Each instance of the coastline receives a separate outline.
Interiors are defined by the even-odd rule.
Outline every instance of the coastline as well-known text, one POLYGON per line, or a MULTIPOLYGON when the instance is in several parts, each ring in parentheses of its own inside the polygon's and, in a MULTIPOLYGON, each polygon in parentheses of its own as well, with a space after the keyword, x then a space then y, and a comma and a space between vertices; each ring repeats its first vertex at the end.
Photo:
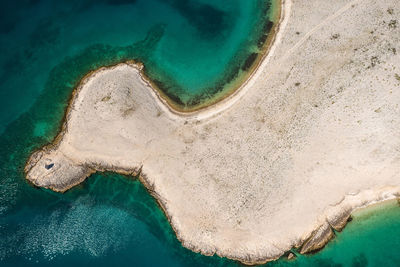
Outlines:
MULTIPOLYGON (((36 162, 28 164, 36 152, 45 151, 49 151, 57 149, 59 144, 62 140, 64 135, 67 131, 68 120, 75 100, 81 89, 92 76, 105 69, 112 68, 121 64, 128 64, 138 69, 140 77, 158 101, 159 106, 172 118, 176 120, 191 120, 196 121, 211 118, 234 104, 245 92, 248 84, 261 66, 267 64, 270 56, 275 48, 277 36, 281 28, 285 26, 287 22, 287 16, 283 15, 290 12, 290 1, 284 0, 273 0, 271 7, 274 13, 273 16, 275 21, 262 47, 262 52, 258 56, 247 73, 243 82, 237 82, 238 85, 231 88, 228 93, 221 98, 216 96, 213 101, 193 110, 186 111, 182 110, 154 84, 144 71, 145 65, 141 62, 133 59, 120 63, 100 67, 87 73, 78 81, 67 102, 67 106, 61 121, 62 121, 58 133, 50 143, 40 148, 29 157, 24 167, 24 172, 26 175, 36 162)), ((100 167, 98 169, 91 168, 87 171, 87 175, 78 182, 70 185, 63 190, 51 189, 58 192, 65 192, 80 183, 87 177, 96 172, 111 171, 125 175, 137 176, 140 172, 136 167, 132 170, 128 169, 112 170, 105 169, 100 167)))
POLYGON ((148 76, 145 71, 141 72, 143 77, 159 99, 165 106, 167 106, 170 112, 180 116, 192 117, 209 109, 214 109, 216 104, 217 105, 223 102, 229 102, 231 98, 235 98, 252 77, 267 57, 274 44, 278 32, 283 19, 282 11, 283 13, 284 0, 272 0, 271 9, 273 9, 273 25, 268 33, 263 45, 255 60, 252 62, 251 66, 241 78, 235 78, 227 83, 234 83, 226 89, 223 89, 205 102, 188 108, 185 108, 175 102, 160 89, 158 85, 153 82, 148 76))
MULTIPOLYGON (((208 253, 190 245, 185 243, 174 223, 164 199, 159 195, 145 173, 140 169, 105 168, 97 165, 95 168, 91 167, 87 168, 87 173, 81 176, 80 182, 70 184, 61 190, 49 187, 51 190, 63 193, 79 184, 94 173, 101 172, 112 172, 128 176, 138 177, 139 181, 144 185, 148 193, 154 198, 166 217, 176 236, 183 246, 197 253, 201 253, 205 256, 212 256, 216 254, 220 257, 226 257, 248 266, 265 264, 269 262, 278 260, 287 257, 294 249, 300 254, 313 254, 319 252, 336 236, 335 232, 342 232, 351 220, 353 213, 389 201, 393 201, 397 200, 400 204, 400 187, 387 187, 375 190, 368 190, 345 196, 341 201, 325 211, 313 228, 299 239, 296 244, 286 251, 273 257, 264 258, 261 260, 248 260, 243 258, 221 254, 217 252, 213 253, 208 253)), ((25 173, 28 173, 31 167, 25 166, 25 173)), ((29 159, 29 165, 35 165, 36 163, 29 159)), ((47 147, 41 149, 47 150, 47 147)), ((55 149, 54 147, 49 149, 55 149)))
POLYGON ((376 205, 382 205, 386 202, 391 201, 397 201, 400 205, 400 187, 388 187, 376 190, 369 190, 353 195, 348 195, 344 197, 342 201, 329 209, 321 217, 324 222, 322 225, 318 222, 311 232, 306 233, 295 245, 278 255, 260 260, 249 260, 244 258, 236 257, 232 255, 228 256, 217 252, 213 253, 205 253, 196 247, 192 247, 185 243, 178 230, 172 222, 172 219, 164 201, 156 192, 145 174, 141 173, 138 178, 145 187, 151 196, 155 198, 158 205, 164 213, 174 232, 177 238, 182 245, 196 253, 200 253, 205 256, 212 256, 215 254, 221 257, 226 257, 247 266, 262 265, 274 261, 286 258, 295 250, 300 254, 315 254, 322 250, 336 236, 335 232, 342 232, 350 221, 351 223, 353 213, 366 209, 376 205))
POLYGON ((158 101, 160 106, 164 112, 168 113, 171 118, 175 120, 196 121, 210 119, 214 117, 225 110, 229 109, 235 103, 244 95, 251 86, 252 82, 260 73, 260 68, 264 68, 269 62, 280 40, 283 31, 286 26, 291 8, 291 1, 285 0, 274 0, 275 5, 277 6, 275 12, 277 13, 273 16, 278 20, 274 24, 263 46, 263 52, 259 53, 258 59, 253 63, 250 71, 245 75, 245 79, 242 81, 237 83, 239 86, 232 87, 228 94, 224 94, 224 97, 220 97, 216 96, 217 101, 206 103, 206 105, 193 110, 187 111, 182 110, 172 102, 169 100, 168 96, 163 95, 163 91, 158 88, 145 73, 141 71, 141 79, 147 84, 154 96, 158 101))
MULTIPOLYGON (((396 206, 394 207, 400 206, 400 198, 398 197, 396 198, 388 198, 388 199, 373 203, 371 203, 362 207, 355 209, 352 214, 354 219, 365 219, 364 217, 369 214, 373 214, 378 213, 386 209, 389 205, 389 207, 396 206)), ((353 221, 353 219, 349 221, 349 222, 353 221)))
MULTIPOLYGON (((400 197, 400 189, 395 185, 393 188, 387 188, 378 190, 364 191, 354 195, 349 195, 336 205, 324 212, 316 224, 312 227, 312 231, 307 231, 300 239, 296 241, 295 248, 301 248, 301 253, 309 253, 322 248, 333 236, 333 230, 339 231, 343 229, 350 215, 353 211, 362 207, 370 205, 378 201, 384 201, 387 199, 400 197)), ((220 256, 234 259, 246 264, 261 264, 272 260, 276 260, 286 253, 285 251, 270 257, 265 256, 261 259, 253 258, 249 260, 246 258, 225 253, 218 250, 212 251, 208 251, 197 247, 185 241, 185 237, 181 234, 176 225, 179 225, 170 214, 174 212, 168 210, 168 205, 163 196, 157 193, 157 188, 154 184, 154 181, 147 177, 152 175, 147 175, 145 171, 142 172, 143 165, 130 169, 112 166, 103 166, 94 164, 85 168, 88 172, 79 179, 79 183, 85 179, 91 172, 106 170, 128 175, 137 175, 140 173, 139 179, 145 186, 150 193, 154 196, 166 215, 178 238, 184 246, 194 251, 207 255, 219 254, 220 256)), ((64 137, 64 134, 68 132, 68 124, 69 116, 73 109, 73 105, 80 91, 91 77, 100 72, 110 68, 100 68, 100 69, 90 73, 83 78, 81 83, 74 91, 67 109, 60 133, 51 145, 44 148, 44 151, 57 150, 64 137)), ((188 115, 196 120, 203 120, 215 116, 221 111, 233 105, 237 101, 227 101, 233 98, 238 99, 237 95, 243 95, 243 92, 237 92, 218 103, 219 109, 211 107, 188 115)), ((163 109, 167 109, 180 121, 186 121, 188 114, 186 113, 182 114, 173 110, 169 105, 164 102, 162 97, 158 96, 158 106, 163 109), (159 102, 164 103, 160 106, 159 102)), ((158 91, 153 88, 141 71, 141 66, 129 61, 128 65, 134 65, 139 72, 141 79, 147 82, 147 86, 154 96, 158 91)), ((28 161, 24 171, 28 174, 40 159, 37 161, 28 161)), ((257 70, 255 70, 238 91, 244 88, 251 79, 257 70)), ((76 184, 71 184, 63 190, 52 188, 53 190, 62 192, 74 186, 76 184)))

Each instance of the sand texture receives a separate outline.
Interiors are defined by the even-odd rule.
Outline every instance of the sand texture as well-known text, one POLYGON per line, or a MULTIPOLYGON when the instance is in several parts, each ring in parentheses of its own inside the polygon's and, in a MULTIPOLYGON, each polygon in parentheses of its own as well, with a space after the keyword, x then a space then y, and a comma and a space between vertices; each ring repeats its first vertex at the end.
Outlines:
POLYGON ((159 202, 183 246, 207 255, 216 254, 250 264, 259 263, 278 258, 294 247, 305 253, 320 249, 335 235, 333 229, 341 231, 354 209, 379 201, 400 196, 400 2, 396 0, 320 0, 294 1, 284 0, 280 28, 270 52, 256 72, 237 93, 213 106, 201 111, 184 115, 171 112, 142 75, 140 66, 129 62, 102 69, 88 75, 74 92, 63 128, 55 142, 32 155, 25 168, 27 179, 36 185, 62 192, 81 182, 93 172, 106 170, 135 175, 140 173, 140 179, 159 202))

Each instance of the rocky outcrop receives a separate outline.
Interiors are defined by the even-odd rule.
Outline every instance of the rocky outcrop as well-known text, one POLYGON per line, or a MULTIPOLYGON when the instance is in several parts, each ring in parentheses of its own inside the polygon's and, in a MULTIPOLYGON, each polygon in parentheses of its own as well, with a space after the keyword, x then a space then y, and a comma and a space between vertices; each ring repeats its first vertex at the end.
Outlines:
POLYGON ((327 220, 330 226, 337 231, 342 231, 342 229, 346 226, 347 222, 351 219, 351 215, 352 209, 349 207, 344 207, 336 214, 332 215, 327 218, 327 220))
POLYGON ((300 250, 300 253, 303 254, 314 252, 321 249, 334 237, 334 233, 332 230, 331 226, 326 222, 315 230, 311 235, 309 239, 305 241, 300 250))
POLYGON ((54 144, 34 153, 26 165, 26 178, 36 185, 62 192, 81 182, 94 171, 114 171, 129 175, 140 175, 140 179, 160 204, 183 246, 206 255, 217 255, 234 259, 247 264, 263 263, 283 256, 294 247, 299 248, 301 253, 309 253, 322 248, 334 235, 334 230, 341 231, 354 210, 384 200, 400 197, 400 116, 400 90, 394 90, 400 85, 394 73, 400 73, 400 65, 391 48, 400 42, 400 28, 388 27, 381 14, 385 14, 392 20, 396 19, 400 12, 386 13, 387 8, 399 7, 396 0, 384 1, 354 0, 349 2, 324 0, 292 1, 287 0, 284 9, 285 16, 271 51, 251 78, 234 96, 204 110, 184 115, 171 111, 144 76, 140 65, 129 62, 95 71, 86 77, 76 90, 67 111, 65 124, 54 144))
POLYGON ((36 186, 41 187, 48 188, 58 192, 63 192, 84 181, 88 176, 95 171, 84 164, 78 164, 64 155, 64 154, 56 149, 52 149, 46 147, 34 153, 30 158, 25 166, 26 178, 36 186))
POLYGON ((288 260, 292 260, 296 258, 296 255, 294 253, 290 252, 287 257, 288 260))

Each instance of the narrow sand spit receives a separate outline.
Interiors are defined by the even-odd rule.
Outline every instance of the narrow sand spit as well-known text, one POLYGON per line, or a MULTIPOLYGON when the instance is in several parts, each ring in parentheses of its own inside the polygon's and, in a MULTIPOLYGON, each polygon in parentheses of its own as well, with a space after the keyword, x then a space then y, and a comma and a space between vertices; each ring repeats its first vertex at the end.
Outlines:
POLYGON ((283 13, 279 31, 271 51, 252 78, 235 94, 214 106, 185 116, 171 111, 160 99, 141 74, 141 66, 133 63, 125 63, 102 69, 88 75, 74 93, 62 131, 54 143, 33 154, 26 165, 27 178, 36 185, 62 192, 81 182, 94 171, 110 170, 126 174, 140 174, 140 179, 159 202, 184 246, 207 255, 216 254, 251 264, 277 259, 293 247, 304 253, 319 249, 335 235, 332 229, 341 230, 354 209, 375 202, 400 196, 400 2, 396 0, 323 0, 293 1, 285 0, 282 9, 283 13))

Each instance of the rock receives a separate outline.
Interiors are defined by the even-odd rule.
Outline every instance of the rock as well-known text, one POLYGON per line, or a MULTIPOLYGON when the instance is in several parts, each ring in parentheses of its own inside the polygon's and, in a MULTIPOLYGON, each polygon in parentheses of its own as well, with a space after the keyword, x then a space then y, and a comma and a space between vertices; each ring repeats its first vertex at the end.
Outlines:
POLYGON ((290 252, 287 257, 288 260, 292 260, 296 258, 296 255, 294 253, 290 252))
POLYGON ((307 253, 314 252, 324 247, 326 243, 334 237, 334 234, 331 227, 328 223, 324 223, 326 224, 321 225, 317 230, 312 233, 310 238, 304 243, 300 251, 301 254, 305 254, 307 253))
POLYGON ((342 209, 338 214, 336 214, 328 217, 327 220, 331 227, 337 231, 342 231, 351 217, 351 211, 352 211, 351 207, 350 207, 342 209))
POLYGON ((26 178, 31 182, 37 186, 51 189, 58 192, 63 192, 80 183, 93 172, 93 170, 83 165, 76 164, 76 163, 68 158, 62 153, 55 149, 49 149, 45 147, 38 152, 33 154, 28 161, 25 169, 26 173, 26 178))

